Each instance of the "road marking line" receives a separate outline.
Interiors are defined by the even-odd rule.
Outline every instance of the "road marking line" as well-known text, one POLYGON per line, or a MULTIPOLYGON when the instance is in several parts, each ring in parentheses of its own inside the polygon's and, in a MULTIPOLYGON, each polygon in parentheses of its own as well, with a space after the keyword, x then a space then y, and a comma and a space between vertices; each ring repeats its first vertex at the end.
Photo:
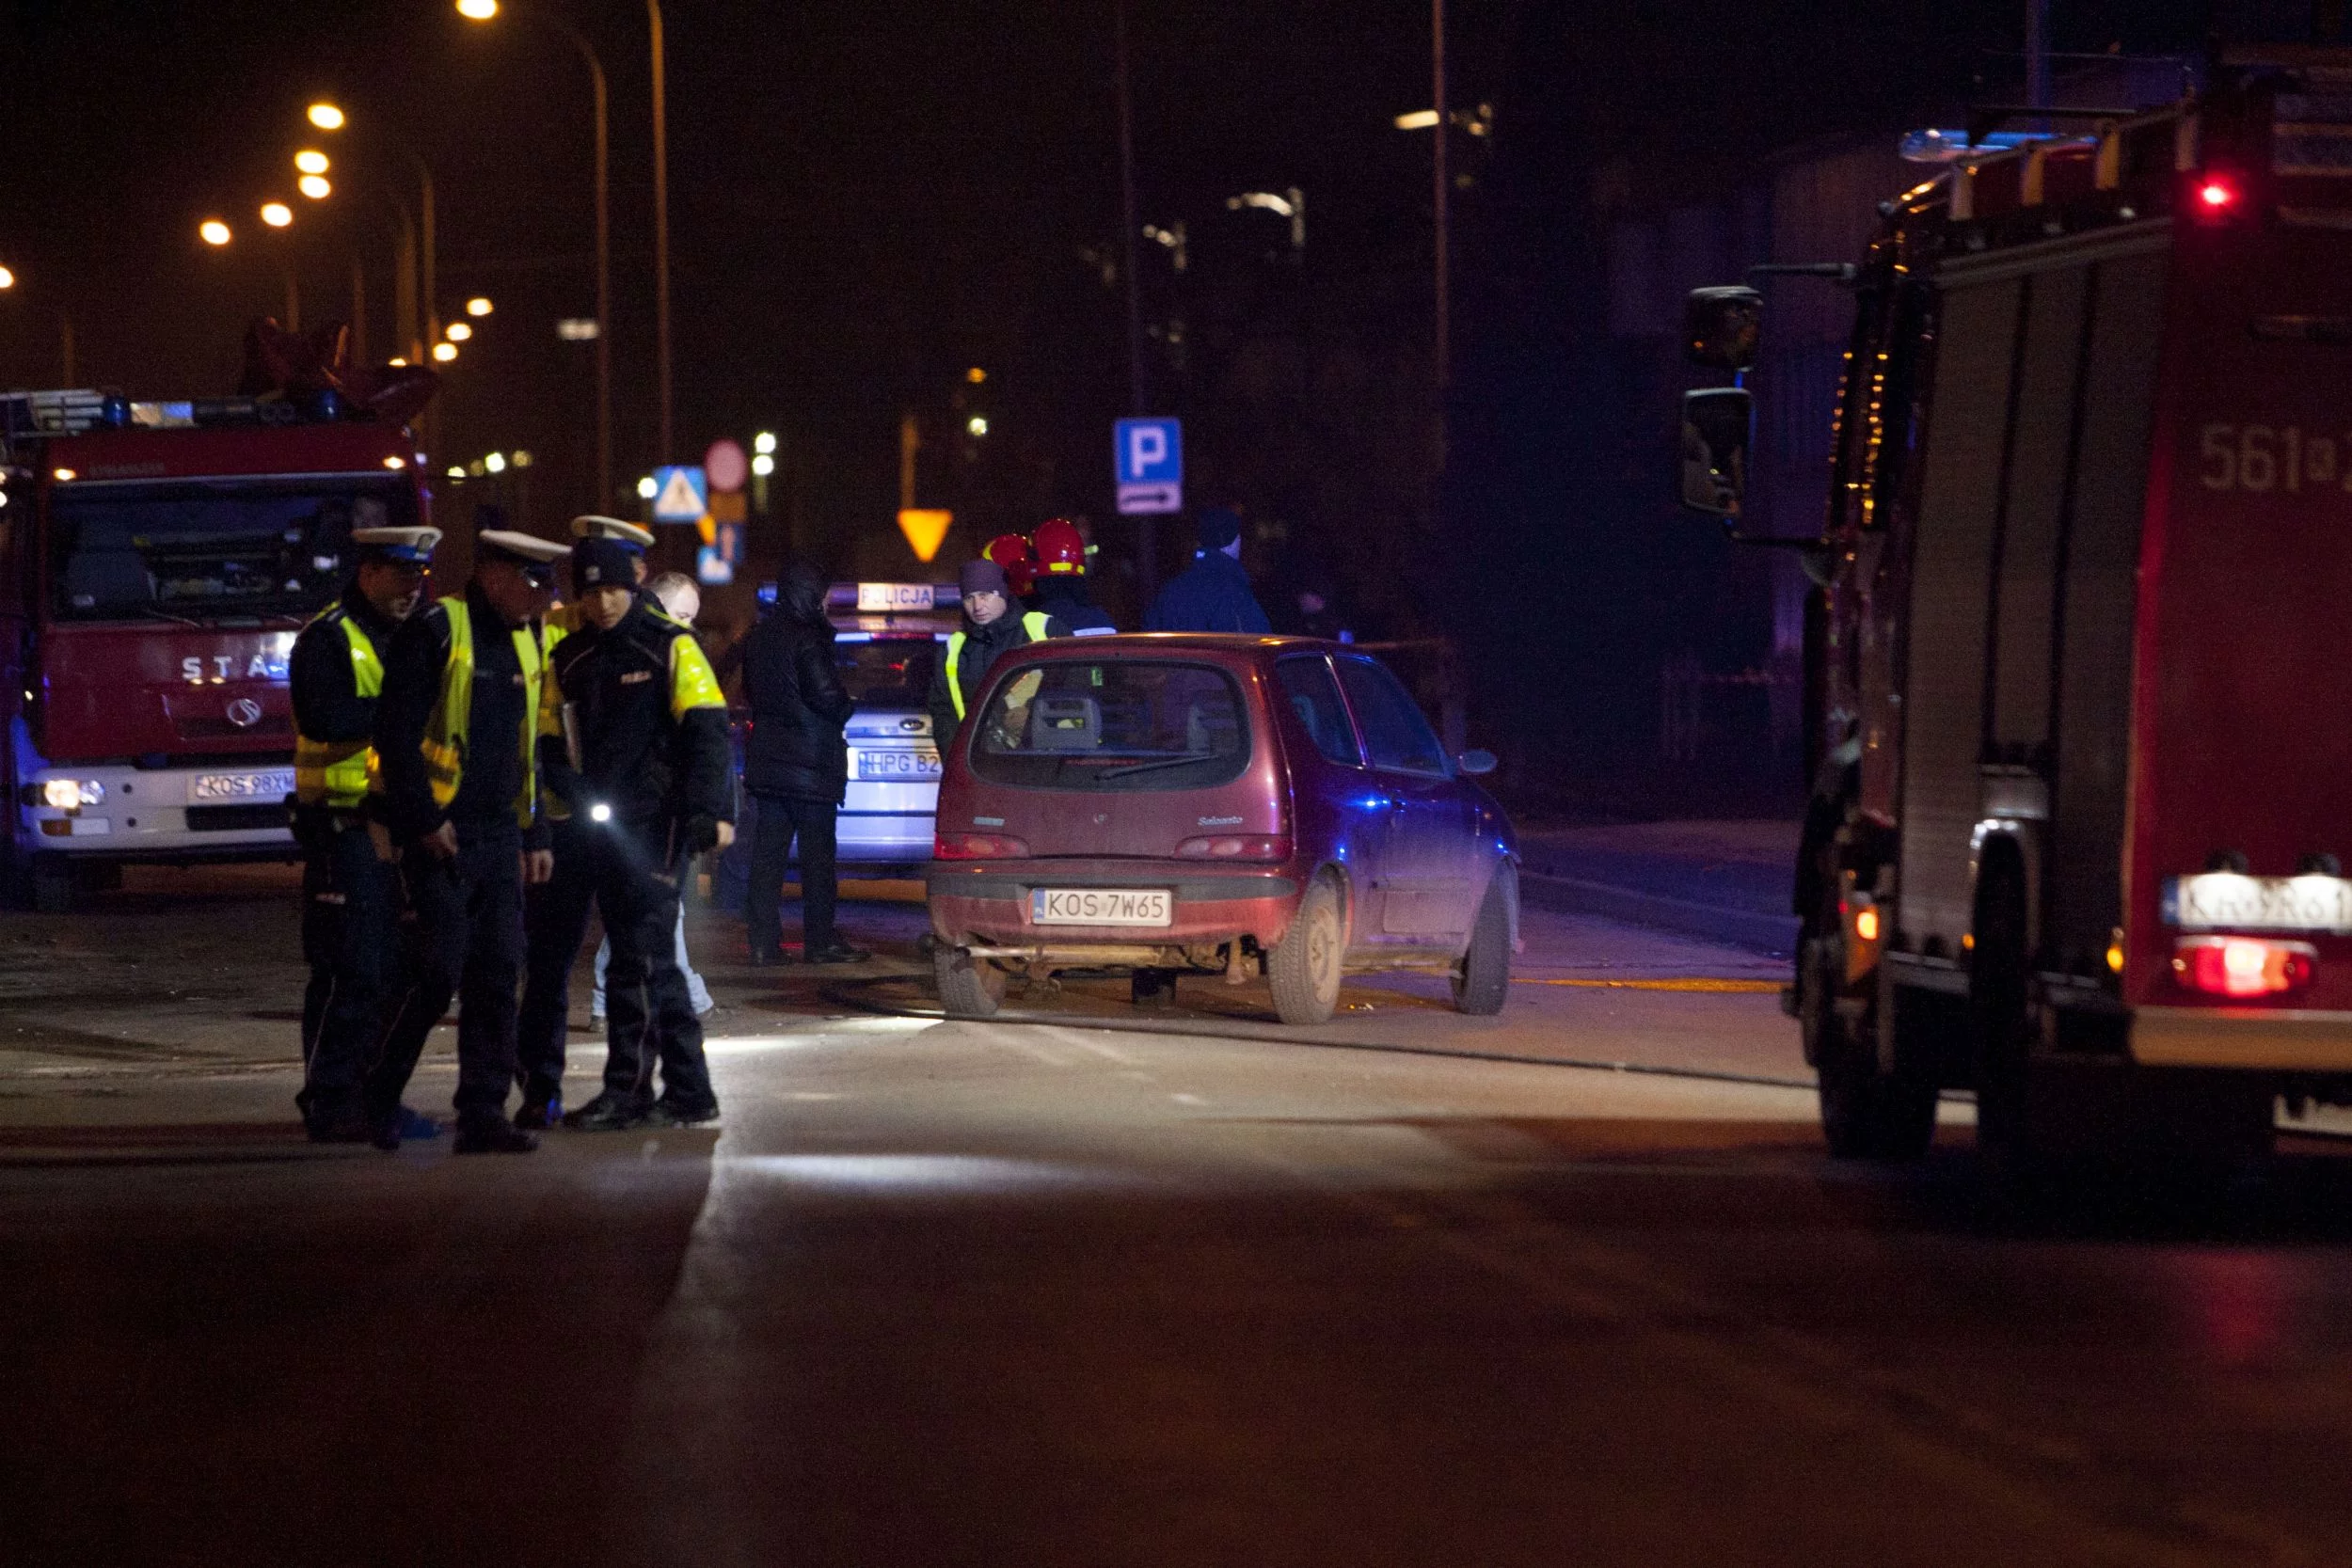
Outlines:
POLYGON ((1751 980, 1693 976, 1649 979, 1516 977, 1515 984, 1585 989, 1622 989, 1661 991, 1743 994, 1778 993, 1784 987, 1782 980, 1751 980))

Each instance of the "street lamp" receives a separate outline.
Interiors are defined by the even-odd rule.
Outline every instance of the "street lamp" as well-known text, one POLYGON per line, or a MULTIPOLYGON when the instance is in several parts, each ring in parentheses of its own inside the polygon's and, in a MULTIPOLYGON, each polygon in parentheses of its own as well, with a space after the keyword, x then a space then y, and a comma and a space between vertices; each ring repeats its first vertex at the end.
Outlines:
MULTIPOLYGON (((599 505, 609 505, 612 487, 612 454, 611 321, 609 100, 605 72, 599 56, 584 34, 558 15, 533 8, 524 13, 564 38, 576 49, 588 69, 591 77, 594 137, 595 233, 594 250, 596 279, 596 313, 593 339, 596 343, 596 481, 595 492, 599 505)), ((666 222, 663 218, 657 236, 662 283, 661 341, 663 346, 664 459, 667 455, 667 408, 666 222)), ((458 14, 472 22, 486 22, 499 15, 498 0, 456 0, 458 14)), ((659 83, 660 56, 657 45, 656 69, 659 83)), ((583 335, 566 331, 567 340, 583 335)))
POLYGON ((283 202, 272 201, 263 204, 259 211, 259 215, 264 224, 274 229, 283 229, 291 225, 294 220, 292 209, 283 202))
POLYGON ((294 164, 299 173, 307 175, 325 175, 330 166, 328 157, 323 152, 313 150, 302 150, 294 155, 294 164))
POLYGON ((199 226, 199 237, 205 243, 215 247, 230 245, 233 233, 226 223, 215 218, 203 221, 199 226))
POLYGON ((310 174, 301 177, 297 182, 297 189, 305 198, 314 200, 324 199, 331 194, 332 186, 323 175, 310 174))
POLYGON ((0 290, 6 290, 14 287, 16 280, 15 276, 11 269, 0 264, 0 290))
POLYGON ((452 322, 445 329, 445 338, 452 342, 464 342, 470 339, 473 329, 467 322, 452 322))
POLYGON ((432 357, 437 362, 447 363, 456 360, 459 353, 458 347, 453 343, 444 341, 434 345, 431 351, 432 357))
POLYGON ((493 313, 494 308, 493 302, 485 296, 474 296, 466 302, 465 310, 469 317, 479 318, 485 317, 493 313))
POLYGON ((345 116, 338 106, 329 102, 318 102, 309 105, 307 117, 310 124, 322 130, 334 131, 342 129, 345 123, 345 116))

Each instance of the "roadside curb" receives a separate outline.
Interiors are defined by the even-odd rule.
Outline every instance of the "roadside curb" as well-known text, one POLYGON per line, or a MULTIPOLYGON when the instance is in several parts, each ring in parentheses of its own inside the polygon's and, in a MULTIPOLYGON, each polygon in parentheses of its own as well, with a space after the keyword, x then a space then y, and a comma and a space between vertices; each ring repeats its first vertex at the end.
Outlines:
POLYGON ((1558 876, 1523 868, 1519 878, 1522 898, 1534 906, 1560 912, 1588 914, 1739 946, 1770 956, 1786 957, 1794 951, 1801 925, 1794 915, 1770 914, 1752 910, 1699 902, 1590 879, 1558 876))

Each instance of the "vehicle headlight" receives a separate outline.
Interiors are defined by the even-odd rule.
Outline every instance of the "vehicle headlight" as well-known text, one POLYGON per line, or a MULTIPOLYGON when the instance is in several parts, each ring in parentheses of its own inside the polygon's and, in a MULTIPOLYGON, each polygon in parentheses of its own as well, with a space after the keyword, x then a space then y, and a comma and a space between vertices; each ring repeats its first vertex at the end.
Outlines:
POLYGON ((42 782, 41 792, 43 804, 52 809, 67 811, 101 803, 105 796, 104 786, 97 781, 80 781, 64 778, 54 778, 42 782))
POLYGON ((613 815, 610 804, 598 802, 591 806, 589 815, 592 820, 598 823, 610 822, 613 815))

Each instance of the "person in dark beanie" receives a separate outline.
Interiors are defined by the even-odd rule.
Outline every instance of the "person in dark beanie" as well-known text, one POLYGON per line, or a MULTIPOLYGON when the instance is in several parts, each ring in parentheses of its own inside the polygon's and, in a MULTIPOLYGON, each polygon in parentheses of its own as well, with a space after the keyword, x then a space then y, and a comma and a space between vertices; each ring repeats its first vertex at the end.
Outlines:
POLYGON ((1071 634, 1067 625, 1044 611, 1015 612, 1007 574, 999 563, 983 558, 965 563, 959 575, 964 626, 949 637, 933 677, 927 704, 931 716, 934 740, 944 754, 961 725, 992 666, 1008 650, 1029 642, 1071 634))
POLYGON ((1271 629, 1268 618, 1253 595, 1247 572, 1241 565, 1241 517, 1230 508, 1209 508, 1196 520, 1200 545, 1193 565, 1165 585, 1148 612, 1144 630, 1157 632, 1188 631, 1267 634, 1271 629))
POLYGON ((796 562, 778 580, 775 608, 741 641, 742 691, 752 714, 743 777, 756 806, 745 911, 751 962, 759 965, 786 962, 779 906, 787 867, 798 839, 804 961, 814 964, 851 963, 870 956, 849 945, 835 930, 837 813, 846 794, 847 754, 843 730, 854 707, 834 663, 834 632, 826 613, 826 582, 811 566, 796 562))

